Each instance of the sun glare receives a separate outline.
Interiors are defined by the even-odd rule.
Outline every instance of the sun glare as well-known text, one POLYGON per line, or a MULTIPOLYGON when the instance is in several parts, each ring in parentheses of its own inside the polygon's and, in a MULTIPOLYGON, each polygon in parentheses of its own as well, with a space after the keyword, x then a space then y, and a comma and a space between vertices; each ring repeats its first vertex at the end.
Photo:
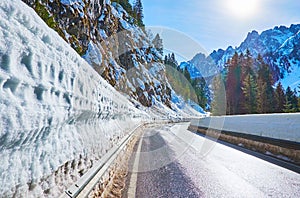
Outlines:
POLYGON ((253 16, 257 13, 258 9, 259 0, 226 0, 226 6, 229 12, 231 12, 228 14, 231 14, 238 18, 243 19, 251 18, 253 16))

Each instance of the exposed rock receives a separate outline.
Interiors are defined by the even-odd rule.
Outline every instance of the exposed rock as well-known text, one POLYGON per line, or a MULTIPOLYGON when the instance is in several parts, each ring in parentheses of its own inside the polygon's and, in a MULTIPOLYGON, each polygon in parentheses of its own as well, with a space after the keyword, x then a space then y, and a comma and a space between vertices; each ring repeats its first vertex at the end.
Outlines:
POLYGON ((171 87, 166 79, 165 71, 161 64, 161 55, 154 47, 144 31, 133 23, 134 19, 117 3, 110 3, 110 1, 80 0, 67 1, 57 0, 22 0, 32 7, 47 24, 58 32, 60 36, 69 43, 72 48, 85 58, 88 63, 103 77, 118 90, 137 100, 144 106, 152 106, 156 100, 160 101, 170 107, 171 87), (159 75, 148 71, 153 67, 160 67, 159 75))

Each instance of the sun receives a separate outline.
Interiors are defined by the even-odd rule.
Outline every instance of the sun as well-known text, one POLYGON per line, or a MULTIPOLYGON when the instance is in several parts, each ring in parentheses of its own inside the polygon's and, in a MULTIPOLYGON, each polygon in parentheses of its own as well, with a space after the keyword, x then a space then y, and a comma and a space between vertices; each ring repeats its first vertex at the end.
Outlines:
POLYGON ((236 17, 240 19, 245 19, 250 18, 255 15, 258 11, 259 4, 259 0, 226 0, 223 2, 226 2, 227 11, 231 13, 228 14, 232 14, 235 18, 236 17))

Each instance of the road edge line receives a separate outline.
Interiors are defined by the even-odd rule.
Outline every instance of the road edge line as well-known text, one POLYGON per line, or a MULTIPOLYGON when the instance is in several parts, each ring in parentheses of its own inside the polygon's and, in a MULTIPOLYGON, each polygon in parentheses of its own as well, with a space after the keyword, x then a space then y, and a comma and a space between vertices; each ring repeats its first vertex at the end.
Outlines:
POLYGON ((140 158, 141 149, 142 143, 143 135, 141 135, 138 146, 136 153, 135 159, 134 162, 132 169, 132 171, 129 184, 128 192, 127 194, 128 198, 135 198, 136 193, 137 179, 138 173, 138 169, 140 158))

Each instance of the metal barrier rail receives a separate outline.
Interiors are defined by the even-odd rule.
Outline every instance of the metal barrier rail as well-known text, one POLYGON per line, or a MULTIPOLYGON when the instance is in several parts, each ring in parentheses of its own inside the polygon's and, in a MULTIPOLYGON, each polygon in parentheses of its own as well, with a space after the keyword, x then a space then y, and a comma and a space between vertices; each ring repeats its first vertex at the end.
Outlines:
POLYGON ((134 134, 135 134, 136 130, 142 126, 149 124, 163 124, 181 122, 188 122, 191 120, 189 119, 182 119, 182 120, 170 122, 170 120, 157 120, 150 122, 145 122, 139 125, 135 128, 118 143, 109 150, 98 162, 81 177, 80 177, 78 181, 72 185, 66 190, 64 194, 61 195, 61 198, 72 197, 70 198, 81 197, 87 197, 89 193, 93 190, 94 187, 99 181, 103 175, 114 161, 117 157, 118 155, 123 149, 134 134))
POLYGON ((229 146, 260 158, 288 169, 296 172, 300 174, 300 143, 286 140, 276 139, 268 137, 229 131, 210 128, 206 127, 202 127, 191 123, 187 129, 193 132, 197 133, 204 137, 211 137, 223 144, 226 143, 225 145, 229 146), (270 154, 265 153, 268 151, 270 154))
MULTIPOLYGON (((274 145, 289 149, 300 150, 300 143, 298 142, 289 141, 287 140, 277 139, 269 137, 260 136, 251 134, 247 134, 238 132, 223 130, 215 129, 206 127, 202 127, 197 125, 190 124, 189 129, 192 130, 198 130, 198 132, 201 131, 213 130, 218 131, 218 133, 234 137, 247 139, 250 140, 265 143, 274 145)), ((206 135, 206 132, 203 132, 204 135, 206 135)))
POLYGON ((80 178, 76 183, 69 187, 61 197, 61 198, 65 197, 69 197, 73 198, 78 197, 86 197, 92 190, 99 180, 110 166, 114 160, 115 160, 119 153, 123 149, 134 134, 138 128, 146 124, 142 123, 135 128, 127 135, 117 144, 104 155, 99 161, 80 178), (93 184, 90 184, 89 189, 86 189, 89 183, 93 182, 92 181, 97 175, 96 182, 93 184))

